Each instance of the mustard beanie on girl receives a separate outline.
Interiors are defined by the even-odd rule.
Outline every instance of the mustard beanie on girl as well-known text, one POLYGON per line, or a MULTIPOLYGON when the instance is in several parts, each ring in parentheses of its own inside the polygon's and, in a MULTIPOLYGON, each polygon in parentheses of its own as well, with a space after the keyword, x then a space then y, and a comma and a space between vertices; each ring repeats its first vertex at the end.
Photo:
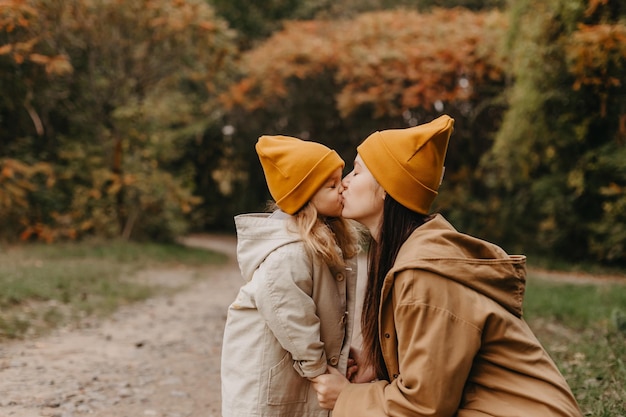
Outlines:
POLYGON ((308 202, 336 169, 344 167, 344 162, 336 152, 319 143, 308 141, 286 136, 260 136, 255 148, 263 168, 269 190, 279 208, 289 214, 294 214, 308 202))
POLYGON ((388 130, 373 133, 358 147, 357 151, 374 177, 387 193, 404 206, 418 213, 428 214, 432 203, 437 195, 437 191, 442 181, 445 157, 450 136, 453 130, 454 120, 447 115, 443 115, 428 123, 409 128, 388 130))

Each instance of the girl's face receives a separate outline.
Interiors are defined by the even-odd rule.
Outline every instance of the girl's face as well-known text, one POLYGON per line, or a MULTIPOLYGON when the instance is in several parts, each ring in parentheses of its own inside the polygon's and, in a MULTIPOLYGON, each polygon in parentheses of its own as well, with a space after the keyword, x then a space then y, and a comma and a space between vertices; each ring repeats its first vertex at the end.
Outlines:
POLYGON ((341 177, 342 169, 338 168, 326 181, 311 199, 311 203, 316 207, 319 215, 330 217, 340 217, 343 207, 341 193, 343 189, 341 177))
POLYGON ((365 165, 358 154, 354 163, 354 168, 343 180, 343 210, 341 214, 344 218, 353 219, 357 221, 369 229, 372 236, 376 237, 382 218, 385 193, 383 189, 377 182, 365 165))

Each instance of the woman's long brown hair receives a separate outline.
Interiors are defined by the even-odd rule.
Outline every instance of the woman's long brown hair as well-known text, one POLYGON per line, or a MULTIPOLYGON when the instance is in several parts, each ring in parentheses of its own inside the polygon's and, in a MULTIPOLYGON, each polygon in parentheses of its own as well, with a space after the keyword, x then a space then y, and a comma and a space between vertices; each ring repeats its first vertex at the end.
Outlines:
POLYGON ((410 210, 403 206, 387 194, 385 198, 382 221, 377 241, 373 239, 370 245, 368 260, 369 265, 368 272, 368 281, 363 306, 361 321, 364 353, 366 358, 365 366, 372 365, 379 379, 389 380, 388 372, 383 359, 379 336, 379 327, 378 316, 381 300, 381 293, 384 280, 387 274, 391 269, 402 245, 414 231, 426 221, 429 217, 410 210))

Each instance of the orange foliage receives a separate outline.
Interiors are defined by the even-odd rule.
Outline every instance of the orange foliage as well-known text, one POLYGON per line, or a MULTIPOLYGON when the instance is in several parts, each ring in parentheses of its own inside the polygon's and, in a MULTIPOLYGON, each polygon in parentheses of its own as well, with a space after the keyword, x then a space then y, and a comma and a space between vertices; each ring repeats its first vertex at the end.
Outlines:
MULTIPOLYGON (((24 66, 2 78, 19 82, 24 97, 11 97, 14 104, 23 106, 32 120, 37 135, 46 139, 61 135, 66 141, 49 140, 47 160, 59 164, 58 193, 45 186, 47 172, 36 175, 29 166, 0 158, 0 219, 15 218, 23 239, 55 240, 67 237, 72 238, 89 233, 111 236, 117 233, 153 233, 146 224, 161 222, 163 234, 180 227, 184 220, 180 212, 188 213, 200 200, 191 194, 188 182, 167 171, 166 163, 176 158, 168 150, 187 140, 188 133, 181 133, 185 127, 204 119, 214 105, 213 90, 221 88, 234 48, 226 22, 218 18, 206 0, 0 0, 0 64, 9 71, 18 65, 24 66), (170 101, 184 100, 181 95, 189 92, 192 82, 194 89, 181 109, 170 101), (59 102, 60 123, 56 124, 56 116, 48 117, 59 102), (74 72, 73 77, 50 78, 74 72), (109 158, 110 149, 115 149, 115 158, 109 158), (203 85, 208 88, 205 92, 194 87, 203 85)), ((31 155, 28 144, 18 150, 36 159, 39 153, 31 155)))
POLYGON ((5 159, 0 159, 0 213, 7 210, 13 210, 15 206, 26 207, 27 205, 26 197, 29 192, 36 189, 36 185, 32 180, 36 175, 41 174, 46 178, 45 185, 48 187, 52 187, 56 181, 51 166, 45 163, 37 163, 32 166, 14 159, 7 158, 5 159))
MULTIPOLYGON (((28 61, 43 66, 48 75, 60 75, 71 73, 73 69, 68 56, 64 54, 56 54, 49 52, 50 42, 44 47, 45 42, 55 37, 50 32, 62 29, 61 25, 66 24, 69 30, 75 30, 79 28, 96 28, 98 16, 94 13, 95 7, 94 2, 89 0, 67 2, 64 17, 68 18, 60 22, 58 27, 46 27, 43 23, 37 8, 42 6, 35 1, 19 0, 0 0, 0 33, 10 34, 8 43, 0 44, 0 55, 10 55, 16 64, 22 64, 28 61), (48 52, 44 54, 37 49, 47 48, 48 52)), ((177 0, 170 0, 169 2, 145 0, 135 2, 134 8, 140 8, 143 15, 150 14, 154 16, 150 21, 153 31, 153 42, 159 42, 173 37, 177 34, 181 37, 189 36, 189 27, 196 27, 198 31, 205 35, 220 29, 215 22, 198 18, 206 15, 208 7, 203 3, 177 0)), ((117 4, 125 3, 126 9, 130 8, 127 0, 115 0, 117 4)))
POLYGON ((626 71, 626 26, 617 24, 600 24, 598 25, 579 25, 578 31, 574 33, 567 47, 567 52, 571 61, 570 70, 575 77, 573 88, 577 90, 584 86, 590 87, 600 96, 601 104, 600 114, 606 116, 606 100, 610 91, 623 87, 623 83, 626 79, 624 75, 626 71))
POLYGON ((67 236, 71 235, 68 230, 55 229, 37 222, 33 223, 22 213, 29 208, 28 194, 36 192, 41 185, 50 189, 55 183, 56 179, 52 167, 48 164, 42 162, 30 165, 14 159, 0 159, 0 216, 5 218, 12 214, 18 214, 19 222, 24 229, 19 238, 23 240, 33 237, 49 242, 58 234, 61 233, 67 236), (43 180, 37 180, 36 176, 41 176, 43 180))
POLYGON ((19 65, 23 64, 26 60, 44 67, 47 74, 52 75, 62 75, 72 72, 72 67, 66 54, 51 55, 35 52, 46 35, 35 28, 39 15, 37 9, 25 0, 5 0, 0 2, 0 32, 10 36, 4 37, 10 41, 5 44, 0 44, 0 55, 10 55, 14 62, 19 65))
POLYGON ((621 68, 621 71, 614 71, 624 65, 626 61, 626 26, 622 25, 601 24, 589 26, 580 24, 579 30, 575 32, 568 48, 568 53, 573 62, 571 71, 576 77, 574 88, 578 89, 584 85, 592 85, 604 89, 621 86, 626 68, 621 68))
POLYGON ((607 5, 609 1, 610 0, 589 0, 588 3, 588 7, 585 11, 585 16, 588 17, 592 16, 600 6, 607 5))
POLYGON ((347 116, 363 105, 372 105, 376 116, 401 114, 406 109, 421 106, 428 107, 439 101, 466 100, 472 97, 477 86, 503 79, 504 58, 497 54, 498 43, 506 29, 507 23, 506 17, 498 12, 476 13, 461 9, 439 9, 424 15, 413 11, 387 11, 364 14, 352 21, 326 21, 292 22, 261 45, 244 56, 246 76, 224 99, 227 104, 252 110, 287 96, 286 81, 291 78, 303 79, 317 76, 325 72, 332 73, 340 88, 336 95, 338 108, 343 116, 347 116))

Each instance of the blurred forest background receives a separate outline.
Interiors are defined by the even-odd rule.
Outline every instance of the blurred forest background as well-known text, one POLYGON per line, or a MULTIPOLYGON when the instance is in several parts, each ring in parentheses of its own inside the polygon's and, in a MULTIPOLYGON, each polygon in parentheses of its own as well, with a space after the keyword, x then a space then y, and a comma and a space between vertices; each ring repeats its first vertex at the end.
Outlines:
POLYGON ((261 134, 283 134, 319 141, 338 150, 350 168, 358 144, 373 131, 417 125, 446 112, 457 120, 447 156, 445 180, 434 208, 447 216, 459 230, 502 244, 510 252, 540 253, 550 257, 626 267, 626 2, 617 0, 264 0, 0 0, 0 241, 8 242, 41 240, 51 242, 96 237, 167 241, 190 231, 232 231, 235 213, 263 210, 269 196, 253 144, 261 134))

